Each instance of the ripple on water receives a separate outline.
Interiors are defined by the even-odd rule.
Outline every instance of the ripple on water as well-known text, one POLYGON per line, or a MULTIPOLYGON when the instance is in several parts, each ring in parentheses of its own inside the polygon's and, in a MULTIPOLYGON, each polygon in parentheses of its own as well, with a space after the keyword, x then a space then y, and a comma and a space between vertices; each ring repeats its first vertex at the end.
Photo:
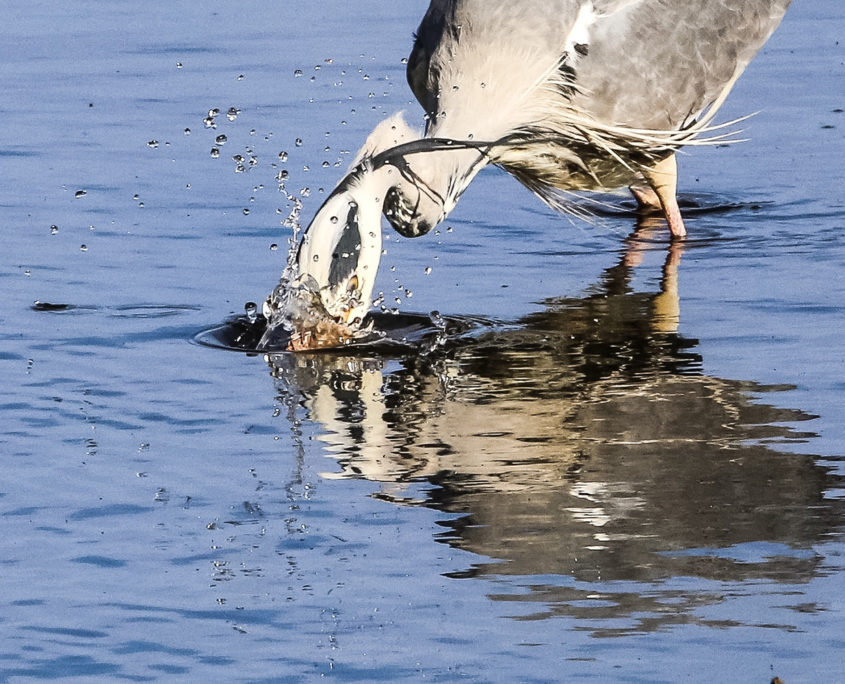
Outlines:
MULTIPOLYGON (((429 314, 402 313, 398 314, 371 313, 373 334, 353 340, 339 348, 327 348, 318 351, 329 353, 355 353, 356 349, 363 353, 409 351, 413 350, 422 351, 444 344, 447 340, 456 339, 482 329, 495 327, 501 324, 491 319, 480 317, 443 316, 436 311, 429 314)), ((247 315, 230 318, 222 324, 201 331, 194 336, 194 342, 205 346, 249 353, 278 353, 286 351, 283 341, 278 348, 263 348, 259 345, 267 329, 267 319, 262 315, 247 315)))

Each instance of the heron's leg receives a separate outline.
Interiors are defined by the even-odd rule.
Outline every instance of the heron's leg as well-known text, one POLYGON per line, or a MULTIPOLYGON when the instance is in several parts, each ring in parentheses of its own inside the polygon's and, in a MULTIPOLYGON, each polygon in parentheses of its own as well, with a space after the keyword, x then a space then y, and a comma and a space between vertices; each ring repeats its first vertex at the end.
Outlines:
POLYGON ((643 175, 656 196, 663 211, 673 237, 681 238, 687 234, 677 201, 676 195, 677 187, 677 165, 676 156, 672 154, 651 167, 642 169, 643 175))
POLYGON ((634 197, 640 209, 647 212, 658 211, 663 211, 658 197, 656 193, 643 177, 641 181, 629 186, 630 191, 634 197))

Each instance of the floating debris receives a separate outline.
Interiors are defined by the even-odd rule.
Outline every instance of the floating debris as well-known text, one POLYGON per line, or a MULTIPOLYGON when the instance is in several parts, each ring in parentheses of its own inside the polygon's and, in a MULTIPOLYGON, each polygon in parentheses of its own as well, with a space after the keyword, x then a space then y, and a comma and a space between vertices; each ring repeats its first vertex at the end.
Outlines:
POLYGON ((43 302, 37 299, 32 306, 32 310, 37 311, 53 312, 58 311, 65 311, 70 309, 73 307, 68 304, 59 304, 47 302, 43 302))

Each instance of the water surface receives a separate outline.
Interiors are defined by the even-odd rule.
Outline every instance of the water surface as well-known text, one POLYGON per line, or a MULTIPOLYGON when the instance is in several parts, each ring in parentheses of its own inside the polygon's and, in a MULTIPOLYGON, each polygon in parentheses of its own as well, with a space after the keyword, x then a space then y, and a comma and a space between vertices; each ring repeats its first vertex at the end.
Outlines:
POLYGON ((749 143, 683 155, 681 187, 691 239, 672 247, 658 222, 638 221, 626 196, 608 198, 593 226, 559 218, 498 171, 484 171, 441 230, 418 240, 389 239, 377 290, 400 315, 380 315, 394 344, 315 354, 243 354, 195 342, 231 343, 247 301, 259 301, 274 287, 285 261, 294 196, 309 219, 374 124, 397 108, 419 117, 404 80, 403 58, 425 4, 256 2, 249 5, 33 3, 16 7, 0 29, 3 78, 0 209, 3 220, 0 439, 3 597, 0 601, 0 679, 312 681, 744 681, 835 682, 843 645, 843 509, 845 238, 842 7, 833 0, 795 3, 786 21, 737 86, 723 119, 763 110, 747 124, 749 143))

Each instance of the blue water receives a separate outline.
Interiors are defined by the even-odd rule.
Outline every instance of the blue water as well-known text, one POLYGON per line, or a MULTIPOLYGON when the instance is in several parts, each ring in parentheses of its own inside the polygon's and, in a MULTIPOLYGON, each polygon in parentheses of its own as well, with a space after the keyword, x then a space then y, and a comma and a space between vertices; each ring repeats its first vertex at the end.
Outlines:
POLYGON ((552 214, 502 172, 483 172, 440 232, 417 240, 389 239, 377 290, 422 326, 433 309, 464 325, 442 337, 436 331, 395 349, 265 358, 196 344, 197 333, 220 325, 274 288, 287 253, 291 193, 311 216, 375 123, 399 108, 419 122, 401 63, 426 3, 257 2, 244 4, 37 2, 7 6, 0 27, 0 213, 5 228, 0 270, 0 526, 0 681, 52 679, 299 681, 745 681, 836 682, 844 645, 843 511, 845 238, 842 6, 835 0, 795 3, 781 28, 740 81, 722 115, 725 120, 756 111, 741 146, 689 151, 680 161, 690 240, 671 248, 660 224, 637 225, 627 197, 619 195, 594 227, 552 214))

